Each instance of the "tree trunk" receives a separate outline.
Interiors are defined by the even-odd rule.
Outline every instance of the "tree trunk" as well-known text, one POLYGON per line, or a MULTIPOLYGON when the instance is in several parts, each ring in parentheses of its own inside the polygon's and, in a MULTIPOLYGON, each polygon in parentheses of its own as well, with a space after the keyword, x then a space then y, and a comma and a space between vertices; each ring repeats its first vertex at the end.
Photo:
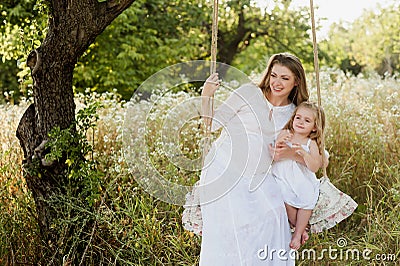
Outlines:
POLYGON ((33 87, 34 104, 29 107, 21 119, 16 133, 24 153, 24 176, 35 200, 38 223, 40 227, 42 238, 54 254, 59 236, 53 225, 57 218, 57 213, 48 201, 52 195, 64 192, 62 185, 67 178, 63 174, 66 167, 64 163, 50 163, 43 160, 46 153, 45 145, 49 131, 55 127, 66 129, 75 121, 75 107, 72 86, 73 71, 78 59, 95 39, 118 15, 132 4, 135 0, 111 0, 100 3, 96 0, 52 0, 48 2, 50 13, 49 28, 48 33, 41 46, 29 54, 27 63, 31 70, 31 74, 34 82, 33 87))

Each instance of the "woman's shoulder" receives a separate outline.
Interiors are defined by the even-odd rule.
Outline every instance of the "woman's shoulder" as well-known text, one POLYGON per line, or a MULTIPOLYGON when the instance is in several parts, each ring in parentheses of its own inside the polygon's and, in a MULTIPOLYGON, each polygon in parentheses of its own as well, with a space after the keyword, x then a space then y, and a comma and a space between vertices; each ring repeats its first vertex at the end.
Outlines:
POLYGON ((256 84, 250 82, 248 83, 242 84, 242 85, 238 87, 235 91, 241 92, 244 91, 242 92, 248 91, 252 91, 254 92, 256 90, 262 91, 261 90, 256 84))
POLYGON ((261 89, 255 84, 253 83, 245 83, 233 91, 243 97, 247 98, 247 99, 251 97, 262 95, 261 89))

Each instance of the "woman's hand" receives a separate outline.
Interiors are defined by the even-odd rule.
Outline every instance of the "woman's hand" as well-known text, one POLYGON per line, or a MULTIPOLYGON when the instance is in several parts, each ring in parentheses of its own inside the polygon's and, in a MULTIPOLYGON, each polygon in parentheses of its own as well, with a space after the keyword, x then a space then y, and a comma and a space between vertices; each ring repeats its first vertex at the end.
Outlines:
POLYGON ((276 143, 281 145, 281 146, 285 144, 287 143, 285 142, 290 142, 292 140, 293 134, 288 130, 282 130, 280 134, 278 135, 276 143))
POLYGON ((271 143, 269 147, 270 151, 270 154, 274 156, 273 157, 274 161, 279 161, 286 158, 286 159, 290 159, 294 153, 294 152, 286 143, 282 141, 278 141, 275 146, 272 146, 271 143))
POLYGON ((293 134, 288 130, 282 130, 278 136, 276 141, 275 146, 270 145, 269 149, 270 151, 271 156, 272 155, 274 160, 277 161, 284 159, 294 159, 295 154, 294 150, 289 147, 286 143, 292 140, 293 134))
POLYGON ((270 144, 269 148, 270 152, 270 153, 273 157, 274 161, 278 161, 286 159, 294 160, 305 165, 304 158, 297 153, 297 149, 289 147, 286 143, 281 141, 276 143, 275 147, 274 147, 270 144))
POLYGON ((293 143, 292 145, 292 149, 294 149, 295 153, 304 158, 307 154, 307 153, 302 147, 299 143, 293 143))
POLYGON ((211 97, 213 96, 215 92, 218 88, 220 86, 220 82, 219 78, 218 73, 215 73, 209 76, 204 84, 201 96, 211 97))
POLYGON ((213 73, 215 74, 210 75, 204 84, 203 89, 201 94, 202 98, 202 117, 207 129, 211 131, 211 123, 213 114, 212 105, 210 105, 210 100, 213 96, 216 90, 219 88, 220 84, 218 73, 213 73))

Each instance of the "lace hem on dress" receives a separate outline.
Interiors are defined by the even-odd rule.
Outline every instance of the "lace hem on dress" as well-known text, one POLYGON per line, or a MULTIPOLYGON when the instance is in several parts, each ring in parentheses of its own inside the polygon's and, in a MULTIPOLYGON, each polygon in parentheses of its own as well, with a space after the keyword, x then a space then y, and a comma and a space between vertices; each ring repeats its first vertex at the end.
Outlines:
POLYGON ((348 195, 344 193, 335 187, 326 176, 320 179, 320 192, 318 200, 312 215, 310 219, 311 231, 313 233, 318 233, 331 228, 340 222, 348 217, 354 212, 357 207, 357 203, 348 195))
POLYGON ((184 209, 182 216, 182 224, 184 229, 197 235, 202 235, 202 230, 203 224, 200 203, 200 198, 198 186, 199 186, 199 181, 194 184, 192 191, 191 191, 186 194, 186 203, 183 207, 184 209))

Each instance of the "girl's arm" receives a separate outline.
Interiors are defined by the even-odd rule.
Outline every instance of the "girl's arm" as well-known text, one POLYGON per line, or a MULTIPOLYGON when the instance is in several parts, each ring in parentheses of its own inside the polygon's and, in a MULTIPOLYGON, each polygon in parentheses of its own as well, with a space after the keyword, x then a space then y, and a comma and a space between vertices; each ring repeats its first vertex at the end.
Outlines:
POLYGON ((296 149, 296 153, 300 155, 304 160, 306 166, 313 172, 317 172, 321 166, 322 164, 322 157, 319 153, 319 150, 316 142, 313 139, 310 144, 310 153, 306 152, 301 146, 302 145, 294 145, 292 146, 296 149))

